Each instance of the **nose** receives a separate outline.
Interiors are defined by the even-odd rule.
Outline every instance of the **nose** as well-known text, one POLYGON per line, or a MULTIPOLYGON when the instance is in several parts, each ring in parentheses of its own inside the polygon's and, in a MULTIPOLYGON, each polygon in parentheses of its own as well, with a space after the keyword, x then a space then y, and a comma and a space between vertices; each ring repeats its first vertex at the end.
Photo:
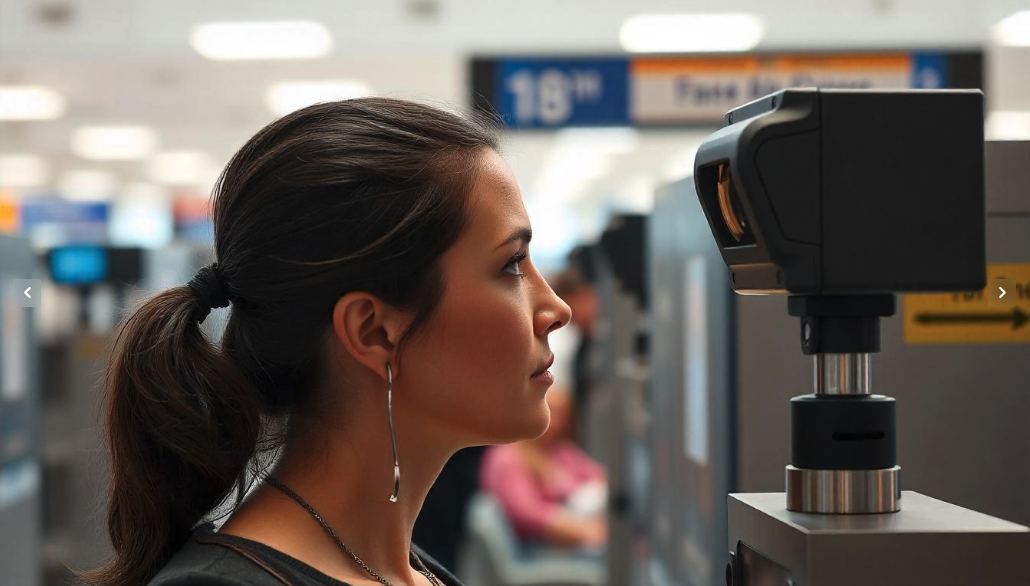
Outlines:
POLYGON ((572 315, 571 308, 560 298, 554 292, 546 281, 538 273, 539 297, 536 304, 536 309, 534 317, 534 328, 537 336, 544 336, 568 324, 572 315))

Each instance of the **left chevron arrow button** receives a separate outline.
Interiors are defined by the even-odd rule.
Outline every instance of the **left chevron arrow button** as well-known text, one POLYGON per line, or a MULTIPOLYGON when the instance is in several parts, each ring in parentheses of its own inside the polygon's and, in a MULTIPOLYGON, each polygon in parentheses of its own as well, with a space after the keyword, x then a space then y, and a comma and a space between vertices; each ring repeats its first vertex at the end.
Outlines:
POLYGON ((13 293, 13 297, 15 301, 15 305, 22 307, 39 307, 41 295, 41 281, 37 279, 15 279, 13 283, 13 291, 10 291, 9 295, 13 293))

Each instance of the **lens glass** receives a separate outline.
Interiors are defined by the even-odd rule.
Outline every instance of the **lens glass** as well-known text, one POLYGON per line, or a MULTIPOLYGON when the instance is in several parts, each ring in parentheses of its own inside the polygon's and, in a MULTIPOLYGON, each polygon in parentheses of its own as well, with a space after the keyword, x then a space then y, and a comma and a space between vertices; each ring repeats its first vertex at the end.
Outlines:
POLYGON ((731 184, 730 171, 729 165, 725 163, 719 163, 717 173, 718 199, 722 218, 730 234, 736 242, 741 242, 745 234, 747 226, 742 209, 731 184))

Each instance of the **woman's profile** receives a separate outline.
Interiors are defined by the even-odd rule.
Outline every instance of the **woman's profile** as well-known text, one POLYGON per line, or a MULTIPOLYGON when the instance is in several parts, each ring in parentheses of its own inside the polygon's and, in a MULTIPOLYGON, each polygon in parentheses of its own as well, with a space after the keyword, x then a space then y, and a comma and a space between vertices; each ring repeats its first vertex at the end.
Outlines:
POLYGON ((109 565, 83 576, 97 586, 273 584, 314 585, 453 585, 459 582, 411 543, 412 528, 429 488, 450 456, 465 446, 511 443, 540 436, 548 426, 547 391, 552 382, 547 334, 569 322, 569 308, 557 298, 529 259, 530 225, 516 180, 500 156, 490 125, 417 103, 383 98, 366 98, 315 105, 293 113, 263 128, 234 155, 219 179, 213 200, 216 262, 198 272, 189 283, 151 297, 124 322, 108 366, 105 397, 112 480, 106 521, 116 556, 109 565), (220 345, 212 345, 198 328, 213 307, 232 307, 220 345), (220 511, 231 513, 218 529, 209 521, 220 511))

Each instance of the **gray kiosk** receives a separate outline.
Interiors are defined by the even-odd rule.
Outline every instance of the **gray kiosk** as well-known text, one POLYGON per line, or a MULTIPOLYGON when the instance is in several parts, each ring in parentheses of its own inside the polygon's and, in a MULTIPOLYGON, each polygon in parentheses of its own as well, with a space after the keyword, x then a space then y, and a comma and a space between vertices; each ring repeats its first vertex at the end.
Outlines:
POLYGON ((781 585, 914 584, 1030 583, 1030 529, 913 492, 903 492, 897 446, 897 401, 879 393, 872 379, 872 355, 881 351, 880 320, 895 314, 897 293, 979 291, 986 285, 985 186, 982 92, 976 91, 867 92, 823 90, 785 90, 728 112, 724 127, 704 141, 695 160, 695 182, 700 202, 737 293, 788 295, 787 313, 798 319, 794 343, 813 360, 814 392, 791 399, 791 455, 786 470, 786 493, 734 494, 729 496, 727 582, 733 586, 781 585))
POLYGON ((36 278, 34 253, 27 239, 0 235, 0 529, 0 585, 36 586, 42 583, 42 526, 40 444, 40 418, 38 372, 33 306, 39 299, 38 287, 24 281, 36 278))
MULTIPOLYGON (((653 294, 652 396, 653 516, 650 578, 653 585, 726 585, 727 552, 733 552, 732 584, 945 584, 1030 583, 1030 503, 1030 394, 1029 281, 1003 272, 1030 264, 1030 142, 983 143, 982 97, 977 93, 875 93, 790 90, 734 110, 699 151, 695 177, 660 188, 649 232, 653 294), (864 400, 865 392, 896 398, 894 427, 836 429, 843 442, 886 442, 893 431, 895 446, 865 462, 835 461, 836 453, 794 453, 791 439, 799 437, 796 396, 833 401, 864 400), (847 317, 867 324, 852 352, 806 352, 801 308, 781 296, 857 295, 898 295, 895 316, 847 317), (990 308, 983 292, 985 277, 1017 278, 1016 308, 990 308), (948 308, 941 323, 923 322, 920 293, 938 291, 937 297, 968 301, 948 308), (975 338, 946 321, 984 315, 992 340, 975 338), (851 514, 804 512, 824 506, 855 510, 861 505, 898 512, 851 514), (810 483, 786 486, 787 464, 810 483), (917 328, 945 333, 928 340, 912 335, 917 328), (809 272, 808 283, 791 280, 800 266, 809 272)), ((822 324, 844 316, 813 316, 822 324)))

